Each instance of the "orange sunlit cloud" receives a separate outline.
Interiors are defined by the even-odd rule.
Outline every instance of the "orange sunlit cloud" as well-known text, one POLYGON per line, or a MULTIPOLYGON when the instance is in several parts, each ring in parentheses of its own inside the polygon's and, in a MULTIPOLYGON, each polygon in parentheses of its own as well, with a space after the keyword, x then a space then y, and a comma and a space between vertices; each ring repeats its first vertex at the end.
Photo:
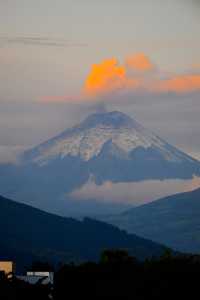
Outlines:
POLYGON ((192 69, 196 70, 200 70, 200 63, 195 63, 197 64, 193 64, 192 67, 191 65, 192 69))
POLYGON ((85 82, 85 86, 84 89, 87 95, 91 96, 95 96, 113 92, 117 90, 131 88, 129 87, 135 88, 139 86, 139 80, 135 78, 128 78, 126 72, 126 68, 123 66, 118 64, 118 63, 117 59, 113 58, 112 59, 108 59, 103 61, 99 64, 92 65, 91 71, 88 76, 85 82))
POLYGON ((154 69, 154 65, 152 64, 150 60, 146 55, 142 53, 138 53, 138 54, 133 55, 126 58, 125 63, 125 64, 127 67, 128 68, 136 71, 140 71, 144 72, 149 71, 154 69))
POLYGON ((200 90, 200 75, 198 74, 190 74, 186 75, 183 75, 175 76, 169 79, 161 80, 157 82, 155 82, 153 87, 153 91, 155 91, 163 93, 170 92, 179 93, 183 93, 192 92, 200 90))
POLYGON ((141 53, 127 57, 124 65, 119 64, 117 58, 106 59, 99 63, 92 65, 89 73, 85 80, 82 91, 77 96, 47 96, 40 99, 44 102, 63 102, 74 103, 92 101, 99 101, 107 96, 117 92, 121 90, 126 91, 134 91, 148 93, 174 93, 178 94, 192 92, 200 91, 200 74, 196 72, 190 72, 183 74, 175 75, 161 80, 161 76, 165 75, 163 71, 153 72, 148 71, 157 70, 148 57, 142 53, 141 53))

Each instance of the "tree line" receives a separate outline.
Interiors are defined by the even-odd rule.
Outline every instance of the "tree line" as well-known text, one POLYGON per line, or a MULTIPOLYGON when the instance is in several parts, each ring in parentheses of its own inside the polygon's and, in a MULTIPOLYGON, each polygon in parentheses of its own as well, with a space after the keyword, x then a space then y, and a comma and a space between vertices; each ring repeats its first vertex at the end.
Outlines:
POLYGON ((173 254, 167 250, 163 256, 158 259, 151 259, 143 261, 139 261, 123 250, 105 250, 102 254, 98 263, 90 262, 84 263, 77 265, 72 262, 68 264, 60 265, 56 270, 47 264, 36 263, 33 268, 36 270, 40 269, 54 271, 54 286, 47 285, 45 286, 40 282, 34 286, 19 280, 14 276, 9 278, 0 272, 0 299, 6 299, 13 300, 18 299, 23 300, 42 299, 44 300, 52 298, 56 300, 87 299, 89 300, 120 299, 124 300, 129 299, 163 299, 199 299, 200 263, 200 256, 196 255, 189 255, 173 254))

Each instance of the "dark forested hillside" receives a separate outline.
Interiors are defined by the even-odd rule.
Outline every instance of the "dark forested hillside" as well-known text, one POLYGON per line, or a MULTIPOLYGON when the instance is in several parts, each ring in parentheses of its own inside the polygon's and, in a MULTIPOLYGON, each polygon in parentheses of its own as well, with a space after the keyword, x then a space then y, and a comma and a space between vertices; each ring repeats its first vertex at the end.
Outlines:
POLYGON ((47 260, 51 262, 63 262, 76 261, 97 260, 102 250, 110 248, 116 248, 125 249, 138 258, 142 259, 146 257, 157 256, 161 255, 164 251, 165 247, 145 239, 132 235, 126 233, 126 232, 105 223, 86 218, 82 221, 69 218, 64 218, 44 212, 26 205, 17 203, 13 201, 0 197, 0 234, 1 238, 0 245, 0 259, 15 259, 19 265, 26 265, 33 260, 47 260))

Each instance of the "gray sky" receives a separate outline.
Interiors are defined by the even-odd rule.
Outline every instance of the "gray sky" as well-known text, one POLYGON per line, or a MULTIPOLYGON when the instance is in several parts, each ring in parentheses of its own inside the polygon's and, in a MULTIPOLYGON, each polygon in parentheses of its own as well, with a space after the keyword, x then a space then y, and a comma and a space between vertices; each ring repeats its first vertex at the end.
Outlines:
MULTIPOLYGON (((41 98, 48 96, 75 96, 80 94, 92 64, 101 62, 103 60, 116 57, 122 65, 126 57, 138 53, 144 53, 151 61, 157 71, 157 76, 166 76, 166 74, 182 74, 200 74, 200 24, 199 20, 200 8, 199 1, 173 0, 103 0, 99 1, 93 0, 28 0, 0 0, 0 17, 1 21, 0 34, 0 160, 4 161, 11 158, 21 149, 38 143, 46 139, 77 122, 94 109, 95 105, 86 99, 80 103, 54 101, 42 103, 41 98)), ((109 109, 119 109, 130 114, 164 138, 182 149, 195 155, 200 158, 200 133, 199 126, 200 104, 200 89, 194 93, 162 94, 146 93, 142 95, 133 91, 110 97, 107 105, 109 109)))

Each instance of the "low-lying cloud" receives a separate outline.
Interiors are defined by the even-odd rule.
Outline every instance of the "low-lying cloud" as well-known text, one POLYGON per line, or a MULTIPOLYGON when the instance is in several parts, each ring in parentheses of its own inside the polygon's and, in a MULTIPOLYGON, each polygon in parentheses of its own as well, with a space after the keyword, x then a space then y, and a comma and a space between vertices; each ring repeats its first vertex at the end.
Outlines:
POLYGON ((25 150, 25 147, 19 146, 6 146, 0 145, 0 163, 16 163, 18 159, 18 155, 25 150))
POLYGON ((200 187, 200 177, 195 177, 190 180, 181 180, 177 179, 165 180, 162 181, 158 180, 149 180, 140 182, 124 183, 118 183, 106 182, 101 185, 97 185, 91 180, 79 189, 74 191, 71 195, 74 200, 79 200, 85 201, 94 199, 98 201, 109 203, 121 203, 134 205, 136 206, 147 203, 160 198, 177 193, 190 191, 200 187))

